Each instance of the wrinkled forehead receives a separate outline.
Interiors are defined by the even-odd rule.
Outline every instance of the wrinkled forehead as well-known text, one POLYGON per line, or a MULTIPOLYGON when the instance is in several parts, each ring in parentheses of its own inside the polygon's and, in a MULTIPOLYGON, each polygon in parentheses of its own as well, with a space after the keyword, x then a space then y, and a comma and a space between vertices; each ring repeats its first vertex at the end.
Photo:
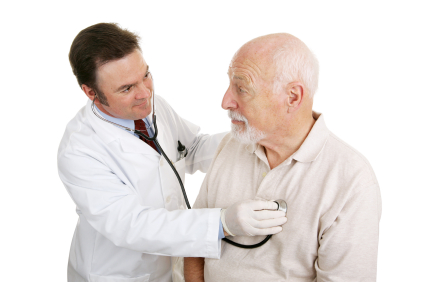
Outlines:
POLYGON ((246 77, 246 79, 253 83, 260 79, 264 81, 272 81, 274 77, 275 69, 273 61, 273 57, 269 49, 265 46, 260 45, 249 42, 243 46, 236 52, 231 61, 229 65, 229 70, 228 72, 231 79, 234 76, 241 76, 246 77))

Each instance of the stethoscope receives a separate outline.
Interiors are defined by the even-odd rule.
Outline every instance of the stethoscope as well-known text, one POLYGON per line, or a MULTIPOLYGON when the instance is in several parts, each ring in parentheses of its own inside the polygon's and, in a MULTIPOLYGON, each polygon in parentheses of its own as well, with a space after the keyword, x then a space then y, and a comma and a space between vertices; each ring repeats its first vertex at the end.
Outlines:
MULTIPOLYGON (((122 128, 127 131, 131 132, 147 140, 155 142, 154 143, 162 154, 173 171, 180 185, 181 189, 187 208, 191 209, 184 186, 179 174, 170 160, 160 145, 157 139, 158 131, 156 120, 154 101, 154 86, 152 89, 152 118, 153 124, 155 131, 153 137, 150 137, 141 132, 141 131, 129 128, 113 122, 106 119, 97 113, 94 107, 95 105, 95 100, 97 97, 97 93, 92 102, 91 108, 95 116, 102 120, 106 122, 122 128)), ((227 238, 223 238, 222 240, 228 243, 237 247, 242 248, 250 249, 259 247, 266 243, 273 235, 267 235, 267 237, 257 244, 249 245, 240 244, 230 240, 227 238)), ((283 200, 277 200, 273 202, 276 202, 278 206, 277 210, 287 212, 287 203, 283 200)), ((179 145, 178 150, 180 151, 181 149, 185 150, 185 146, 184 148, 179 141, 179 145)), ((151 73, 149 73, 152 78, 152 86, 153 84, 153 78, 151 73)))

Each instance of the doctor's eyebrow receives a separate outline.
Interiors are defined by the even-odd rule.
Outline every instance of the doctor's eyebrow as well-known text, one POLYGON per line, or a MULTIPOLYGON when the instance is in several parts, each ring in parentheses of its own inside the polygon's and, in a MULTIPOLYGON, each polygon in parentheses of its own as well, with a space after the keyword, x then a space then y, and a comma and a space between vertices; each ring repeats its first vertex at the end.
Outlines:
POLYGON ((118 88, 115 92, 121 92, 121 91, 126 89, 134 85, 135 84, 126 84, 128 85, 123 85, 118 88))
MULTIPOLYGON (((123 85, 119 87, 114 91, 116 92, 121 92, 121 91, 126 89, 136 84, 134 83, 130 84, 123 85)), ((149 72, 149 66, 147 66, 147 69, 144 76, 146 76, 149 72)))

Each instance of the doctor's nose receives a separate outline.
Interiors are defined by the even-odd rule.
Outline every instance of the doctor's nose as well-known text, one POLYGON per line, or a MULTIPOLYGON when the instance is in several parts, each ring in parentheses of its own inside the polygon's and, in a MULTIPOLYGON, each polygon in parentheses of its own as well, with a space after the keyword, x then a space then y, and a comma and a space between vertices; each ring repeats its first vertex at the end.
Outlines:
POLYGON ((230 109, 233 110, 238 108, 238 104, 237 103, 234 99, 233 94, 231 90, 231 86, 229 86, 229 87, 224 95, 222 102, 222 105, 221 105, 223 109, 228 110, 230 109))
POLYGON ((135 97, 137 99, 139 99, 150 98, 152 93, 152 89, 151 88, 146 86, 147 85, 142 84, 137 90, 135 97))

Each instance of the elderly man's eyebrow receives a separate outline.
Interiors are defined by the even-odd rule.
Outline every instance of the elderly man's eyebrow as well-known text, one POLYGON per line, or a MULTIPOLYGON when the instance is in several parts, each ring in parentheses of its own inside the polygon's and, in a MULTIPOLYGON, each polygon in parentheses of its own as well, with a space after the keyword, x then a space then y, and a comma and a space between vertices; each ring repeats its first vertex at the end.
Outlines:
POLYGON ((242 81, 246 81, 248 80, 244 77, 239 76, 235 75, 233 75, 234 80, 235 79, 244 80, 242 81))
POLYGON ((241 80, 242 81, 250 85, 252 85, 252 81, 249 77, 236 75, 233 75, 233 79, 241 80))
POLYGON ((233 75, 233 79, 241 80, 242 81, 246 83, 248 85, 246 86, 251 86, 252 88, 253 84, 252 86, 252 81, 249 77, 243 76, 233 75))

